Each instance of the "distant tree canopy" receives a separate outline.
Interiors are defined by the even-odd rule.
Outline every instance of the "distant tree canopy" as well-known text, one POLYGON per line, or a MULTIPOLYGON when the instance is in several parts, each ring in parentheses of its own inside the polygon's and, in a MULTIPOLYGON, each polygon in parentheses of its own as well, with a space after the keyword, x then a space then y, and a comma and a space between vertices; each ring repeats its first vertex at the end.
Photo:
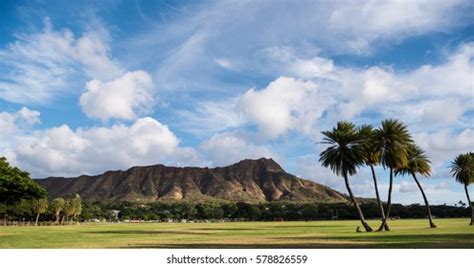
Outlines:
POLYGON ((19 202, 23 199, 38 199, 46 197, 47 195, 46 191, 40 186, 30 178, 29 173, 23 171, 16 167, 11 166, 7 161, 5 157, 0 157, 0 203, 7 205, 11 205, 15 204, 19 202))

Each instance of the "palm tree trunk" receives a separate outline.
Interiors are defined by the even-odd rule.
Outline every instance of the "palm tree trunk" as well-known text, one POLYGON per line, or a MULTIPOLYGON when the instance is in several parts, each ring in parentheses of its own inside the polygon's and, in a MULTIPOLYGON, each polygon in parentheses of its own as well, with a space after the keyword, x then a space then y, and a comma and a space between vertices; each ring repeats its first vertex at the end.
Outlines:
POLYGON ((55 219, 55 224, 59 224, 60 218, 60 213, 58 212, 55 213, 56 221, 55 219))
POLYGON ((40 213, 37 213, 37 214, 35 222, 35 226, 38 226, 38 224, 40 213))
POLYGON ((351 189, 349 183, 348 179, 347 174, 344 174, 344 178, 346 187, 350 197, 356 209, 360 220, 364 228, 367 232, 371 232, 372 230, 372 228, 366 222, 361 209, 353 194, 351 189))
POLYGON ((65 217, 63 214, 63 217, 61 219, 61 225, 63 225, 65 217))
POLYGON ((390 168, 390 178, 388 195, 387 204, 387 208, 385 217, 382 222, 381 226, 379 227, 378 231, 380 231, 384 230, 385 225, 388 219, 389 219, 391 207, 391 200, 393 185, 393 170, 394 169, 390 168))
POLYGON ((468 185, 467 184, 463 185, 465 186, 465 190, 469 206, 471 209, 471 220, 470 225, 474 225, 474 208, 471 202, 468 189, 468 185))
POLYGON ((427 210, 429 222, 431 228, 435 228, 437 227, 435 223, 433 221, 430 207, 426 196, 423 189, 416 176, 415 173, 411 172, 412 176, 416 183, 423 197, 425 205, 427 210))
MULTIPOLYGON (((371 169, 372 175, 373 178, 375 191, 378 205, 380 209, 381 216, 382 222, 385 218, 385 214, 384 211, 383 204, 381 201, 379 193, 377 180, 375 172, 374 167, 373 165, 369 165, 371 169)), ((384 226, 385 230, 389 230, 388 222, 387 224, 386 222, 384 226)))

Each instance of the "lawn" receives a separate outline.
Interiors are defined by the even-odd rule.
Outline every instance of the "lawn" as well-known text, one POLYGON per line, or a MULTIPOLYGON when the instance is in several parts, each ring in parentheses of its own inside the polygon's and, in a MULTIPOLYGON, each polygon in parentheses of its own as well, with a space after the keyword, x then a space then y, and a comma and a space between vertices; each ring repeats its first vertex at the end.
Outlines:
MULTIPOLYGON (((0 248, 342 248, 474 248, 474 226, 468 226, 468 219, 437 219, 438 229, 428 229, 426 220, 399 220, 390 222, 393 231, 387 232, 359 233, 355 232, 358 221, 325 221, 303 222, 250 222, 228 223, 150 223, 134 224, 130 223, 104 224, 84 224, 69 226, 13 227, 0 227, 0 248)), ((369 222, 374 228, 379 222, 369 222)))

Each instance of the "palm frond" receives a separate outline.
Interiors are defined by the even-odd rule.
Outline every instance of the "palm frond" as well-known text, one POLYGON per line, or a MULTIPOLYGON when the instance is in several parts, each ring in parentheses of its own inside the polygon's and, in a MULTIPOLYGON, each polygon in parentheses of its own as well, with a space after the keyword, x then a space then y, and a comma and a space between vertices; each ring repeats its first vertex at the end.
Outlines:
POLYGON ((474 183, 474 153, 470 152, 469 153, 461 154, 455 157, 450 166, 451 172, 457 182, 467 185, 474 183))
POLYGON ((402 168, 408 165, 408 146, 413 143, 413 141, 407 127, 400 121, 392 119, 388 119, 383 121, 382 122, 381 127, 374 131, 374 145, 376 149, 380 154, 381 164, 385 167, 394 168, 392 169, 402 168))
POLYGON ((363 138, 357 130, 354 124, 350 122, 343 121, 338 123, 331 131, 324 131, 321 133, 325 136, 323 139, 323 143, 330 145, 325 151, 321 152, 319 160, 324 167, 328 167, 337 175, 352 175, 356 173, 358 167, 362 165, 365 161, 364 145, 363 138))

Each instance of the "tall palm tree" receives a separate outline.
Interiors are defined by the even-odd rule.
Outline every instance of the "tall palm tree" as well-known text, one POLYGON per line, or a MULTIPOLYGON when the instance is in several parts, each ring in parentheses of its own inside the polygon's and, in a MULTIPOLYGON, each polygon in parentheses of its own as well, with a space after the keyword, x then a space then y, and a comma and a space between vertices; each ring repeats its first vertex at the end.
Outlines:
POLYGON ((39 199, 33 200, 33 208, 34 210, 37 214, 35 222, 35 226, 39 225, 38 224, 39 219, 40 215, 41 214, 46 212, 48 207, 48 199, 46 198, 43 198, 39 199))
POLYGON ((429 220, 429 224, 432 229, 437 227, 432 218, 431 210, 429 205, 428 200, 421 185, 416 176, 417 173, 421 175, 426 177, 430 176, 431 168, 430 164, 431 162, 426 155, 422 148, 414 144, 408 145, 408 165, 404 167, 396 168, 395 173, 396 176, 401 175, 411 175, 416 183, 423 197, 429 220))
POLYGON ((82 202, 81 198, 79 194, 76 194, 74 198, 72 200, 72 205, 74 209, 73 215, 72 215, 74 220, 76 220, 76 217, 80 215, 82 211, 82 202))
POLYGON ((74 215, 75 211, 74 202, 73 204, 73 199, 67 199, 66 201, 65 199, 64 211, 64 215, 66 218, 66 222, 68 222, 70 221, 70 217, 74 215))
POLYGON ((471 202, 468 189, 468 185, 474 183, 474 152, 469 153, 461 154, 456 157, 450 166, 452 175, 455 177, 456 181, 464 185, 465 191, 469 206, 471 209, 471 220, 470 225, 474 225, 474 208, 471 202))
MULTIPOLYGON (((374 143, 374 130, 373 126, 369 125, 362 125, 358 130, 360 134, 364 139, 365 143, 364 144, 364 148, 366 157, 365 160, 365 164, 370 167, 373 180, 374 186, 377 202, 379 208, 382 221, 384 220, 385 216, 383 204, 380 197, 377 178, 375 172, 374 166, 380 164, 380 152, 375 148, 374 143)), ((386 230, 389 230, 388 223, 384 226, 386 230)))
POLYGON ((58 224, 60 223, 60 214, 62 210, 63 210, 65 205, 65 201, 63 198, 59 197, 60 198, 56 198, 51 202, 50 206, 54 212, 55 214, 55 219, 56 217, 55 223, 58 224))
POLYGON ((382 166, 389 169, 389 186, 387 202, 387 207, 385 212, 385 216, 380 227, 379 227, 378 231, 382 231, 384 228, 390 216, 392 191, 393 187, 393 169, 405 167, 408 163, 408 153, 407 148, 409 144, 414 143, 406 126, 400 121, 393 119, 387 119, 382 121, 381 127, 375 130, 374 137, 374 145, 376 150, 380 152, 380 157, 382 166))
POLYGON ((360 207, 351 189, 348 178, 349 175, 353 175, 357 173, 357 168, 364 164, 365 157, 364 148, 364 141, 354 124, 347 122, 338 122, 336 127, 329 131, 324 131, 321 133, 325 136, 322 143, 330 146, 320 154, 320 161, 324 167, 329 167, 336 175, 340 175, 344 178, 345 184, 351 200, 357 211, 360 221, 367 232, 371 232, 372 228, 367 223, 360 207))

